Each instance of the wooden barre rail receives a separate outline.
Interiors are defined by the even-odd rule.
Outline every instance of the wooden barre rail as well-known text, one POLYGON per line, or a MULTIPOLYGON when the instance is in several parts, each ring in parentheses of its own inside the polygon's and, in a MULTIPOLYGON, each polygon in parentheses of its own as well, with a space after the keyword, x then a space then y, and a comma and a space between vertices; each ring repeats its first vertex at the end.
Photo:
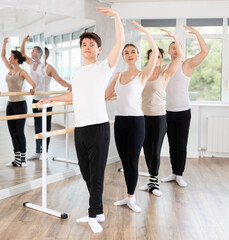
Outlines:
MULTIPOLYGON (((60 106, 68 105, 72 105, 72 102, 58 102, 54 101, 49 103, 49 107, 60 106)), ((33 105, 32 103, 32 108, 42 108, 43 106, 38 103, 34 103, 33 105)), ((107 101, 110 101, 117 100, 117 97, 112 97, 112 98, 107 101)))
MULTIPOLYGON (((6 116, 0 117, 0 121, 7 120, 15 120, 27 118, 36 117, 41 117, 42 115, 42 113, 32 113, 30 114, 22 114, 16 115, 6 116)), ((62 114, 74 112, 73 110, 68 111, 64 110, 63 111, 47 112, 47 116, 55 115, 60 114, 62 114)))
MULTIPOLYGON (((2 92, 1 91, 0 96, 18 96, 29 95, 33 95, 29 92, 2 92)), ((49 95, 64 94, 68 92, 64 91, 51 91, 47 92, 43 91, 38 91, 33 94, 35 95, 49 95)))
MULTIPOLYGON (((61 106, 68 105, 72 105, 72 102, 57 102, 53 101, 55 102, 50 102, 48 107, 61 106)), ((32 106, 32 108, 42 108, 43 106, 38 103, 33 103, 32 106)))
MULTIPOLYGON (((76 128, 66 128, 68 129, 63 129, 52 131, 46 133, 46 137, 56 136, 66 134, 73 132, 74 132, 74 129, 76 128)), ((39 134, 35 134, 35 139, 42 139, 43 135, 42 133, 37 133, 39 134)), ((109 122, 111 126, 112 125, 114 124, 114 121, 111 121, 109 122)))

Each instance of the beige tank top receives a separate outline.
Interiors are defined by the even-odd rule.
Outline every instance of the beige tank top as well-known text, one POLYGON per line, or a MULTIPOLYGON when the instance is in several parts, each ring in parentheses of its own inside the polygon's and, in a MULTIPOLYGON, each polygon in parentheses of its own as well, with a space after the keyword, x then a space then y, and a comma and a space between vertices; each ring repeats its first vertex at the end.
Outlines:
MULTIPOLYGON (((19 77, 21 70, 20 70, 15 74, 11 75, 8 73, 7 77, 6 75, 6 80, 8 87, 8 92, 21 92, 24 81, 25 80, 21 80, 19 77)), ((9 102, 15 102, 24 101, 24 97, 22 96, 9 96, 9 102)))
POLYGON ((166 113, 165 109, 165 105, 163 101, 165 90, 162 80, 162 74, 160 74, 158 78, 158 79, 151 81, 147 81, 147 82, 144 89, 143 88, 142 99, 142 109, 144 113, 144 115, 149 116, 158 116, 165 115, 166 113))

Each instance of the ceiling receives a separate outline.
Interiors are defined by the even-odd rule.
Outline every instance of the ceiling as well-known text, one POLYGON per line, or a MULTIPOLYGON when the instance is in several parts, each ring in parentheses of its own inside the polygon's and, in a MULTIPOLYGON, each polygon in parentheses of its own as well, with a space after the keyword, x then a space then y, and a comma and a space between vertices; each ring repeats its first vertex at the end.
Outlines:
POLYGON ((0 31, 3 32, 8 31, 6 32, 11 31, 22 28, 22 27, 27 26, 27 25, 37 21, 43 17, 43 16, 44 15, 39 12, 32 11, 30 10, 26 10, 15 8, 9 7, 5 7, 2 5, 0 5, 0 31))
MULTIPOLYGON (((141 3, 146 2, 190 2, 205 1, 203 0, 141 0, 143 1, 139 0, 97 0, 98 2, 105 3, 130 3, 137 2, 141 3)), ((204 0, 207 1, 213 1, 217 2, 220 0, 204 0)), ((229 1, 229 0, 222 0, 225 1, 229 1)))

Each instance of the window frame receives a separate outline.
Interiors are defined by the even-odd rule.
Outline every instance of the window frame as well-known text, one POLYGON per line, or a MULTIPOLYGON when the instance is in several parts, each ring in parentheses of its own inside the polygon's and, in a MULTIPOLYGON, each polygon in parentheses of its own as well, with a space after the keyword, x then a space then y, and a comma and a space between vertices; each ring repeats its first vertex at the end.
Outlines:
MULTIPOLYGON (((229 18, 220 18, 223 19, 222 30, 222 34, 201 34, 203 38, 212 39, 222 39, 222 56, 221 89, 221 99, 216 101, 209 100, 205 100, 201 101, 196 99, 195 103, 202 104, 224 104, 229 103, 229 18)), ((194 36, 188 35, 183 26, 187 24, 187 18, 184 18, 180 19, 176 19, 175 33, 180 41, 185 57, 184 59, 186 59, 186 40, 191 38, 191 39, 196 37, 194 36)), ((163 35, 152 35, 152 36, 155 40, 158 39, 166 39, 168 38, 161 36, 163 35)), ((145 35, 141 35, 141 40, 143 39, 147 39, 145 35)), ((162 26, 165 27, 166 29, 166 26, 162 26)))

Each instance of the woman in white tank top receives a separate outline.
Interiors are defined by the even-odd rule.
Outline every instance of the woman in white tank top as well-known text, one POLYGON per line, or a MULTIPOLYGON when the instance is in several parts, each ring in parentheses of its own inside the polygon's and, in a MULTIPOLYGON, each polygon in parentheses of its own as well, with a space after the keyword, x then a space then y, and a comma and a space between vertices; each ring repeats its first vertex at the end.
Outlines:
POLYGON ((115 138, 117 149, 123 165, 125 179, 127 187, 127 191, 128 197, 120 201, 115 202, 114 205, 123 205, 127 204, 129 208, 136 212, 140 212, 141 208, 137 206, 134 194, 138 177, 138 164, 140 152, 143 144, 145 135, 144 118, 141 108, 141 97, 142 91, 155 66, 158 55, 158 49, 154 41, 146 29, 145 29, 140 25, 135 22, 132 23, 136 26, 135 28, 140 31, 145 33, 149 42, 150 46, 155 54, 152 57, 145 68, 141 71, 136 67, 136 63, 139 57, 139 52, 135 45, 131 44, 127 44, 125 45, 122 53, 124 61, 129 65, 127 71, 120 73, 116 73, 111 83, 107 89, 105 95, 106 99, 112 98, 114 91, 117 95, 117 104, 114 130, 115 132, 115 138))
MULTIPOLYGON (((159 48, 159 53, 158 58, 155 69, 147 82, 142 94, 142 109, 144 113, 145 121, 145 130, 146 134, 143 146, 145 158, 148 169, 150 176, 149 183, 139 188, 141 190, 145 190, 157 196, 161 196, 163 194, 159 190, 158 175, 160 163, 160 154, 163 141, 165 134, 167 130, 166 113, 164 104, 163 99, 166 87, 170 79, 177 70, 182 61, 183 57, 183 53, 180 45, 178 40, 175 35, 168 31, 161 29, 161 30, 166 32, 168 37, 172 37, 174 41, 177 48, 177 58, 173 62, 167 69, 161 67, 163 60, 163 55, 164 51, 159 48)), ((151 49, 147 52, 148 60, 152 57, 152 51, 151 49)))

